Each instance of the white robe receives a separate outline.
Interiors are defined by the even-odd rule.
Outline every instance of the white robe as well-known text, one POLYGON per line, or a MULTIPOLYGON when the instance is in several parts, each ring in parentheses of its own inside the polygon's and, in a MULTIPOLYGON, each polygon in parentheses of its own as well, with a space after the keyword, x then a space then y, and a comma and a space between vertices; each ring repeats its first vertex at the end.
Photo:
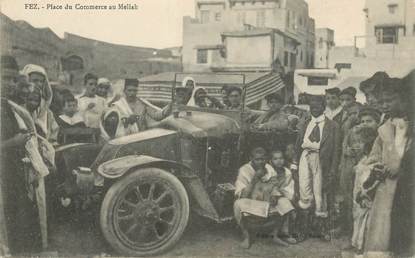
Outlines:
MULTIPOLYGON (((125 136, 139 132, 139 129, 136 123, 132 124, 130 124, 126 127, 125 127, 123 122, 122 121, 123 118, 127 118, 132 115, 134 115, 134 113, 127 102, 125 98, 124 97, 112 104, 112 107, 105 113, 103 121, 113 112, 116 112, 118 116, 119 121, 118 122, 115 137, 116 138, 120 137, 125 136)), ((111 139, 111 138, 107 133, 104 128, 102 123, 101 122, 100 128, 102 137, 107 141, 111 139)))
MULTIPOLYGON (((236 221, 240 223, 242 216, 246 216, 253 215, 266 218, 271 214, 277 213, 282 216, 294 209, 294 208, 289 198, 293 198, 294 194, 294 182, 288 178, 291 174, 287 168, 286 170, 286 181, 281 186, 281 188, 275 186, 272 190, 271 195, 275 195, 280 197, 276 205, 272 207, 268 201, 264 201, 245 198, 240 198, 242 192, 252 180, 256 172, 250 163, 248 163, 241 167, 235 184, 235 195, 238 199, 234 204, 234 213, 236 221)), ((266 164, 265 168, 267 172, 261 179, 262 182, 266 182, 273 178, 277 177, 277 173, 270 164, 266 164)))
POLYGON ((41 89, 41 102, 38 109, 32 115, 34 120, 36 124, 40 126, 43 131, 46 135, 49 135, 48 128, 48 110, 53 98, 52 92, 46 71, 43 67, 36 65, 32 64, 28 64, 22 69, 21 73, 25 75, 29 78, 30 74, 35 73, 42 74, 45 78, 45 83, 44 88, 41 89))

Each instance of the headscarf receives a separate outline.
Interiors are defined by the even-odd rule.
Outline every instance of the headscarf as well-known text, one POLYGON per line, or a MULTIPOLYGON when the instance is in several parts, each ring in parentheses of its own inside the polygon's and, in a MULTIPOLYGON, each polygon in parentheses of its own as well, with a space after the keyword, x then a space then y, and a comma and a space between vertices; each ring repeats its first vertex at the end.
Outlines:
POLYGON ((110 83, 109 79, 105 78, 99 78, 97 82, 97 85, 103 84, 106 85, 111 85, 111 81, 110 83))
POLYGON ((27 64, 21 71, 21 74, 26 75, 29 79, 30 74, 35 73, 37 73, 43 75, 45 78, 45 84, 43 88, 41 90, 42 94, 42 98, 46 100, 46 101, 50 103, 48 104, 49 106, 52 99, 52 93, 48 77, 45 69, 42 67, 38 65, 31 64, 27 64))
POLYGON ((192 92, 191 97, 187 104, 187 106, 198 107, 199 107, 196 102, 195 96, 196 98, 196 93, 197 93, 201 90, 205 91, 207 93, 206 89, 203 87, 195 87, 192 92))
POLYGON ((196 84, 195 80, 191 77, 187 76, 189 77, 185 77, 182 82, 182 87, 186 87, 188 81, 192 81, 194 86, 193 90, 194 89, 196 88, 196 84))
MULTIPOLYGON (((185 77, 182 82, 182 87, 180 88, 184 88, 188 90, 186 98, 186 102, 188 106, 189 104, 191 99, 196 88, 196 84, 195 80, 191 77, 185 77), (191 89, 185 85, 190 81, 193 82, 193 87, 191 89)), ((195 106, 194 102, 193 101, 193 106, 195 106)))
POLYGON ((39 107, 35 114, 34 119, 46 134, 48 134, 47 117, 47 113, 50 105, 52 101, 52 92, 46 71, 43 67, 36 65, 32 64, 28 64, 22 69, 21 73, 25 75, 29 78, 30 74, 34 73, 38 73, 44 76, 45 78, 45 84, 44 84, 42 89, 40 89, 41 91, 41 102, 39 107))

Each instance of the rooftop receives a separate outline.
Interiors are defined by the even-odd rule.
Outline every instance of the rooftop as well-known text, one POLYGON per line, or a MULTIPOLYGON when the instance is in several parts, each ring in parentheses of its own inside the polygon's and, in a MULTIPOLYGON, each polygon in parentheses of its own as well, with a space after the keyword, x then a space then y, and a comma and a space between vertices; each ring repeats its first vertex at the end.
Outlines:
POLYGON ((300 44, 297 39, 278 29, 270 28, 255 28, 251 29, 235 31, 223 32, 221 37, 253 37, 264 36, 269 35, 273 33, 281 35, 281 36, 289 38, 293 40, 297 43, 300 44))
MULTIPOLYGON (((243 80, 243 75, 245 75, 245 83, 249 83, 254 81, 269 73, 270 72, 245 72, 243 73, 178 73, 176 80, 178 82, 182 82, 185 77, 192 77, 196 82, 196 84, 201 84, 205 85, 210 84, 242 84, 243 80)), ((172 72, 166 72, 141 78, 140 82, 150 83, 153 82, 164 82, 169 81, 174 82, 174 78, 176 73, 172 72)))

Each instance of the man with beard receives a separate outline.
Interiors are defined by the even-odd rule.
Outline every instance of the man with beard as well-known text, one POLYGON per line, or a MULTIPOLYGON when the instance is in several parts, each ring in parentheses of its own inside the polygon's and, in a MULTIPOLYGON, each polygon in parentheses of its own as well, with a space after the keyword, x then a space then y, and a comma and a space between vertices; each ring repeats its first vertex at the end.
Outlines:
POLYGON ((16 86, 14 90, 14 94, 12 96, 12 101, 13 101, 17 104, 22 106, 23 105, 26 103, 28 95, 32 89, 32 85, 28 82, 28 80, 27 76, 23 75, 19 75, 17 79, 17 81, 16 86))
POLYGON ((38 126, 40 126, 45 133, 48 134, 48 116, 49 108, 52 102, 53 93, 50 85, 46 71, 44 68, 38 65, 28 64, 22 70, 23 75, 27 76, 29 82, 33 84, 34 88, 36 88, 40 91, 41 97, 41 102, 36 111, 32 114, 34 120, 38 126))
POLYGON ((38 252, 43 248, 47 248, 47 228, 44 178, 49 172, 38 150, 35 125, 30 115, 26 110, 10 100, 17 79, 18 69, 16 60, 11 56, 1 56, 1 63, 1 160, 0 189, 2 197, 0 212, 4 211, 1 221, 0 240, 1 240, 0 251, 5 255, 10 250, 11 254, 38 252))

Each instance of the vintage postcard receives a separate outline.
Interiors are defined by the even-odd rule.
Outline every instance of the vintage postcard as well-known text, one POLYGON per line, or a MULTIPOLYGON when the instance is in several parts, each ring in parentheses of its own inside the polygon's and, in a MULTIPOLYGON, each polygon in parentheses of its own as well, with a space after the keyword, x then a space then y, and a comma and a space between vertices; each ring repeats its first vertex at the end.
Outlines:
POLYGON ((415 0, 68 0, 0 0, 1 97, 0 184, 0 257, 366 257, 415 257, 414 91, 415 87, 415 0))

